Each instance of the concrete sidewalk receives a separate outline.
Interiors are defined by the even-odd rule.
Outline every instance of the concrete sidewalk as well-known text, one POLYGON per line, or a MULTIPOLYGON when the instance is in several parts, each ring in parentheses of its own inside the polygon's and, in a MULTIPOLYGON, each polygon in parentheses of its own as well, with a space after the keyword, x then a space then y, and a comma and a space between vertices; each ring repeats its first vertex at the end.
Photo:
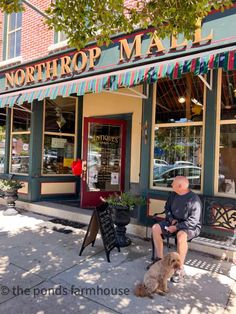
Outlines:
POLYGON ((111 263, 107 262, 101 239, 99 235, 94 246, 85 248, 83 255, 79 257, 79 252, 87 227, 79 229, 53 223, 49 217, 39 215, 31 213, 25 213, 14 216, 3 216, 0 210, 0 313, 28 314, 81 313, 171 313, 225 313, 236 313, 236 287, 235 283, 236 275, 236 266, 228 262, 217 259, 204 253, 189 251, 186 261, 186 267, 187 276, 184 283, 178 284, 169 283, 170 292, 165 296, 156 295, 153 299, 145 298, 138 298, 133 295, 133 289, 136 283, 142 280, 146 266, 150 261, 152 243, 131 235, 132 245, 126 248, 122 248, 119 254, 115 248, 111 253, 111 263))

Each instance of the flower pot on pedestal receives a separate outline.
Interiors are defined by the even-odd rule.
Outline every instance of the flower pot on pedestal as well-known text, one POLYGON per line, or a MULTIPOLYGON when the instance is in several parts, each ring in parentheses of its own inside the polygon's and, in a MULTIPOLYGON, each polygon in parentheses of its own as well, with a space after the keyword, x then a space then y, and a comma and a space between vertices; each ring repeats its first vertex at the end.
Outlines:
POLYGON ((5 179, 0 180, 0 188, 3 197, 6 202, 7 206, 7 208, 3 213, 3 215, 14 215, 18 214, 18 212, 15 207, 15 202, 18 198, 18 189, 22 188, 23 186, 23 184, 11 178, 7 180, 5 179))
POLYGON ((18 199, 17 190, 13 190, 8 190, 4 192, 4 196, 3 197, 6 202, 7 206, 6 210, 3 213, 3 215, 14 215, 18 214, 18 212, 15 207, 15 201, 18 199))
POLYGON ((142 197, 133 195, 128 192, 124 192, 119 194, 115 193, 109 195, 109 196, 105 198, 101 198, 102 201, 107 202, 113 213, 113 219, 114 223, 116 226, 116 235, 117 241, 120 247, 124 247, 129 245, 131 244, 131 240, 126 235, 126 228, 125 226, 129 224, 130 220, 130 214, 132 209, 133 211, 134 207, 134 206, 143 204, 144 200, 142 197))
POLYGON ((131 243, 131 239, 126 236, 126 228, 125 226, 129 224, 130 220, 130 211, 129 207, 121 206, 117 206, 113 207, 113 219, 114 223, 116 226, 115 231, 116 229, 116 235, 117 241, 120 247, 125 247, 130 245, 131 243))

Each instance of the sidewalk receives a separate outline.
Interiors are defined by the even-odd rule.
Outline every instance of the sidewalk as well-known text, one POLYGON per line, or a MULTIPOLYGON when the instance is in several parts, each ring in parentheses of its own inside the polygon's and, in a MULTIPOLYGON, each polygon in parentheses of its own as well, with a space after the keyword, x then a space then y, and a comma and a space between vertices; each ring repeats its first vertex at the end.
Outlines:
POLYGON ((119 254, 115 248, 110 254, 111 263, 107 262, 101 239, 98 236, 94 247, 88 246, 84 251, 82 256, 78 255, 86 230, 87 226, 80 229, 53 223, 49 217, 29 213, 13 216, 3 216, 0 209, 0 313, 28 314, 81 313, 179 313, 216 313, 233 314, 236 310, 236 287, 235 283, 236 275, 236 266, 228 262, 217 259, 204 253, 189 251, 186 261, 186 270, 187 276, 184 283, 178 284, 169 283, 170 292, 165 296, 156 295, 154 299, 144 298, 138 298, 133 295, 134 284, 142 280, 146 266, 150 261, 152 243, 131 235, 132 245, 126 248, 122 248, 119 254))

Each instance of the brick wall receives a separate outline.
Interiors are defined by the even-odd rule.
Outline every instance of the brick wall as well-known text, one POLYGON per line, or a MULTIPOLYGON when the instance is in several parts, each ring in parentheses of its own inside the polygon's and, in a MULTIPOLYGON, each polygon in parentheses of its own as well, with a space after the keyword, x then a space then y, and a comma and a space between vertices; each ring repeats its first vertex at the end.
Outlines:
MULTIPOLYGON (((49 30, 47 26, 43 21, 43 17, 38 13, 29 7, 25 5, 25 11, 22 16, 22 35, 21 50, 22 62, 26 62, 45 56, 49 55, 48 47, 54 43, 54 34, 53 30, 49 30)), ((3 61, 3 45, 7 43, 3 43, 4 21, 4 14, 0 12, 0 62, 3 61)), ((38 8, 43 11, 47 8, 50 3, 50 0, 31 0, 30 2, 38 8)), ((133 0, 126 0, 125 2, 131 7, 133 0)))
MULTIPOLYGON (((54 34, 53 30, 49 30, 47 26, 43 21, 43 17, 38 13, 29 7, 25 5, 25 11, 22 16, 22 33, 21 50, 22 62, 27 62, 49 54, 48 47, 54 43, 54 34)), ((4 22, 4 14, 0 13, 0 49, 0 61, 4 60, 3 59, 3 46, 5 43, 3 42, 4 22)), ((50 2, 50 0, 31 0, 30 2, 38 8, 43 11, 46 9, 50 2)))

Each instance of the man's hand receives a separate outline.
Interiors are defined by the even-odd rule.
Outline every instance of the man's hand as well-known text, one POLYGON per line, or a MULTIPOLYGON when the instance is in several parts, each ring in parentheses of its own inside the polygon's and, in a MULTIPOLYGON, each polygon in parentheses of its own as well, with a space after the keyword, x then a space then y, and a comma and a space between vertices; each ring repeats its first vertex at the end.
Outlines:
POLYGON ((173 219, 171 223, 172 226, 177 224, 178 221, 175 219, 173 219))
POLYGON ((170 225, 172 226, 166 227, 166 230, 171 233, 173 233, 177 231, 177 227, 174 225, 170 225))

